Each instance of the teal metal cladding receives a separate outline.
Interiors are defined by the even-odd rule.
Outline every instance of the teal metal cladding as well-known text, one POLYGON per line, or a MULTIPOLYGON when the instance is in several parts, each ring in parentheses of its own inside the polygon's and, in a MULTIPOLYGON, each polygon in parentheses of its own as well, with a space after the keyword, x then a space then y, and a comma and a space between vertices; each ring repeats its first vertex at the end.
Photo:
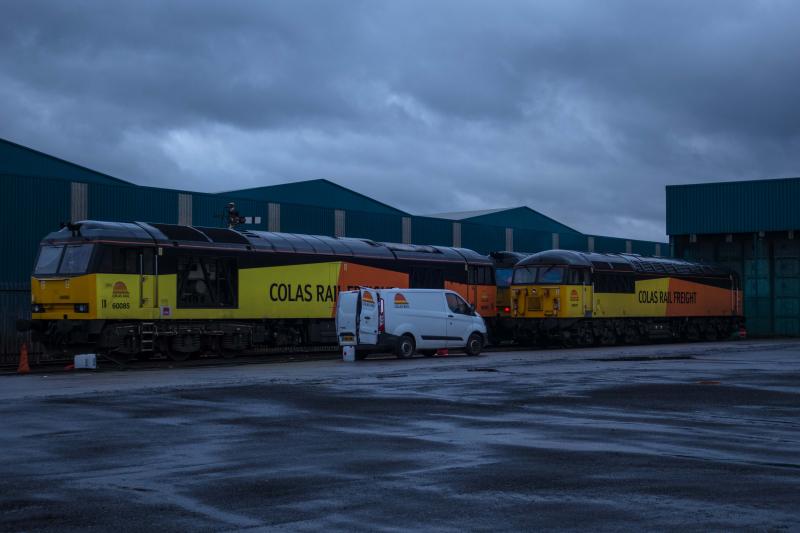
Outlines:
POLYGON ((335 235, 335 210, 298 204, 292 204, 282 203, 280 206, 280 231, 290 233, 298 233, 324 235, 335 235))
POLYGON ((207 227, 227 227, 227 205, 231 202, 235 203, 240 216, 249 217, 260 217, 260 222, 256 224, 248 224, 240 226, 236 229, 245 230, 249 229, 258 230, 267 230, 268 218, 268 210, 267 203, 257 200, 237 198, 220 194, 212 194, 192 193, 192 225, 207 227))
POLYGON ((800 178, 668 186, 666 190, 667 220, 667 234, 672 235, 705 234, 721 234, 800 229, 800 178))
POLYGON ((178 191, 155 188, 105 185, 90 183, 88 187, 88 219, 126 222, 135 221, 141 221, 176 224, 178 220, 178 191))
POLYGON ((340 209, 398 215, 406 215, 402 211, 362 194, 325 179, 310 180, 286 183, 225 192, 224 195, 276 203, 299 204, 332 209, 340 209))
POLYGON ((411 219, 411 242, 415 244, 424 244, 444 246, 453 246, 453 222, 449 220, 420 216, 413 216, 411 219))
POLYGON ((347 210, 345 217, 345 235, 349 237, 354 237, 370 239, 375 241, 394 242, 398 243, 402 241, 402 216, 390 214, 375 213, 347 210))
POLYGON ((30 281, 17 283, 0 283, 0 363, 17 363, 19 347, 22 342, 27 342, 31 352, 36 351, 35 347, 30 346, 30 334, 21 334, 16 331, 16 320, 21 319, 30 319, 30 281))
POLYGON ((564 249, 580 251, 588 251, 588 239, 585 235, 577 233, 559 233, 559 248, 564 249))
POLYGON ((46 177, 68 181, 75 181, 88 183, 125 184, 132 185, 127 182, 113 177, 12 142, 0 138, 0 161, 3 173, 31 177, 46 177))
POLYGON ((517 207, 462 219, 463 222, 517 228, 537 231, 580 234, 575 230, 539 212, 527 207, 517 207))
POLYGON ((551 249, 553 242, 552 232, 529 230, 513 228, 513 247, 515 251, 534 253, 551 249))
POLYGON ((70 183, 64 180, 4 175, 0 175, 0 220, 4 229, 0 245, 0 282, 4 283, 29 282, 39 243, 42 237, 48 233, 57 230, 62 222, 68 222, 70 218, 70 183))
POLYGON ((625 253, 627 250, 626 240, 614 237, 594 236, 594 251, 600 253, 625 253))
POLYGON ((461 247, 468 248, 482 254, 487 254, 492 251, 503 250, 505 247, 505 228, 497 226, 491 226, 469 223, 461 223, 461 247))

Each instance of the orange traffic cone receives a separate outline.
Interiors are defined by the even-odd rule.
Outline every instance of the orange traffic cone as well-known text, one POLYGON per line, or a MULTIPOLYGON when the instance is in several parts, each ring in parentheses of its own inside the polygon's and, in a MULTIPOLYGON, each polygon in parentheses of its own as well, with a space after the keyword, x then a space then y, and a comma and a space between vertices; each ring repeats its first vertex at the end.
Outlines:
POLYGON ((20 350, 18 372, 20 374, 26 374, 30 372, 28 357, 28 352, 27 343, 22 343, 20 350))
POLYGON ((448 349, 446 348, 441 348, 437 350, 436 355, 441 356, 448 356, 449 354, 448 349))

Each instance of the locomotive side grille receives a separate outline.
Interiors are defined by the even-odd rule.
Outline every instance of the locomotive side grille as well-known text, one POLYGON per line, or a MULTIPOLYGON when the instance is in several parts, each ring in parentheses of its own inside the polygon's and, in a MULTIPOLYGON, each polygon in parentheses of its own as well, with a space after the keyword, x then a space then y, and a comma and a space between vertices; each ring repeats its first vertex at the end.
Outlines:
POLYGON ((528 311, 542 311, 542 298, 539 296, 530 296, 528 299, 528 311))

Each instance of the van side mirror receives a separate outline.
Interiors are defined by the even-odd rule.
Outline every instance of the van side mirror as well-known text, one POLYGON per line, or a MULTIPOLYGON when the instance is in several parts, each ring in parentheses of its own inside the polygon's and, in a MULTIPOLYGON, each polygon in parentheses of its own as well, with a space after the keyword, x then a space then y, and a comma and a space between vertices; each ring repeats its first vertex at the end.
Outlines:
POLYGON ((469 310, 471 315, 475 315, 475 305, 473 304, 469 304, 469 310))

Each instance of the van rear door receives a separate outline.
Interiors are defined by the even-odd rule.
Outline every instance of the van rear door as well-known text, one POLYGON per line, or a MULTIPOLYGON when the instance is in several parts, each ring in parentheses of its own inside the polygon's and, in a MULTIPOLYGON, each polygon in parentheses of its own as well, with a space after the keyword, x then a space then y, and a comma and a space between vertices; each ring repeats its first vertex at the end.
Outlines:
POLYGON ((375 345, 378 343, 379 315, 379 293, 373 289, 363 288, 359 290, 359 301, 357 317, 357 332, 358 344, 367 345, 375 345))
POLYGON ((335 317, 337 337, 340 345, 344 346, 357 344, 357 310, 358 300, 360 295, 358 291, 343 291, 338 294, 335 317))

